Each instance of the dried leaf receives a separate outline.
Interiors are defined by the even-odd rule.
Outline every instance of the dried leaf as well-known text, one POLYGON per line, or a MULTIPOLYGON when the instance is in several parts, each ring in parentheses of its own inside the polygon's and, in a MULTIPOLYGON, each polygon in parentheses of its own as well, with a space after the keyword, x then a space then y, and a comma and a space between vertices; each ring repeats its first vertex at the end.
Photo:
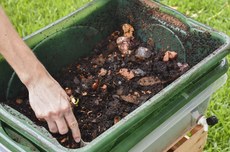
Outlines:
POLYGON ((170 60, 171 59, 172 60, 176 58, 177 56, 177 52, 171 51, 166 51, 164 57, 163 56, 163 61, 166 62, 170 60))
POLYGON ((137 104, 139 103, 138 97, 135 95, 127 94, 129 95, 122 95, 120 96, 122 100, 123 100, 130 103, 137 104))
POLYGON ((133 71, 127 69, 127 68, 123 68, 119 70, 119 74, 121 75, 128 80, 132 80, 130 79, 134 78, 134 76, 135 76, 133 71))
POLYGON ((122 28, 124 33, 124 36, 128 37, 130 37, 128 38, 133 37, 134 28, 129 24, 123 24, 122 28))
POLYGON ((152 76, 148 77, 144 77, 139 80, 138 81, 137 83, 142 86, 151 86, 162 82, 161 81, 159 78, 152 76))

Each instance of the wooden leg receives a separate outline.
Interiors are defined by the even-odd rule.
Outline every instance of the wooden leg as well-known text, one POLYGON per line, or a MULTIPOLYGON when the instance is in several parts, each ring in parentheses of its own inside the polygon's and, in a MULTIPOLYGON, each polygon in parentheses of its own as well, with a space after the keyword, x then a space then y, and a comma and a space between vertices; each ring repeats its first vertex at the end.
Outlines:
POLYGON ((204 147, 206 143, 207 137, 207 132, 204 131, 202 126, 199 126, 199 125, 195 127, 189 132, 185 135, 178 139, 177 142, 170 146, 165 152, 202 152, 204 147))

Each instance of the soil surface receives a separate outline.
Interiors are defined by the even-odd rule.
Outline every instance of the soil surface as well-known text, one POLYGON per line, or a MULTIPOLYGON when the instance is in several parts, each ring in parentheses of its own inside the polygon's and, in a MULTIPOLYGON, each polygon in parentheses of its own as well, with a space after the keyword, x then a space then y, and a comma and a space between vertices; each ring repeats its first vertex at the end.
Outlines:
MULTIPOLYGON (((133 36, 134 28, 133 30, 131 25, 125 24, 122 29, 113 33, 95 47, 93 53, 89 57, 81 58, 74 63, 66 67, 58 74, 53 77, 58 81, 75 103, 73 106, 74 113, 78 121, 82 136, 82 139, 87 142, 90 142, 105 131, 130 113, 181 75, 190 67, 185 63, 179 63, 177 60, 177 56, 176 52, 166 51, 168 52, 159 52, 158 50, 154 50, 154 44, 151 40, 144 44, 133 36)), ((48 130, 46 122, 39 121, 35 116, 29 104, 27 94, 26 92, 15 100, 9 103, 9 105, 25 115, 38 125, 44 126, 48 130)), ((70 148, 78 148, 80 145, 75 143, 70 132, 65 135, 51 134, 64 146, 70 148)))

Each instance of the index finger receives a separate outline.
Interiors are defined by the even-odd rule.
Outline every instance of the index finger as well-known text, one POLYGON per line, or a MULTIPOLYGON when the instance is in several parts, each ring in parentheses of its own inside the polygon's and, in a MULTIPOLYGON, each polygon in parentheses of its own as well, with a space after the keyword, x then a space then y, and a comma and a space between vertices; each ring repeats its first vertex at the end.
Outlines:
POLYGON ((81 136, 79 128, 78 123, 71 109, 67 112, 66 112, 64 116, 68 125, 72 132, 72 135, 75 141, 78 143, 80 142, 81 136))

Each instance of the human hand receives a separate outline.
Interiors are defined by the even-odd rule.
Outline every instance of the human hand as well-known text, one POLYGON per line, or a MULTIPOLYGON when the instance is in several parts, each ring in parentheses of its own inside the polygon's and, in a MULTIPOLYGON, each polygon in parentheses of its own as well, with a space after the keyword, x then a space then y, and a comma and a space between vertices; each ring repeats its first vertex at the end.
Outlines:
POLYGON ((40 119, 44 119, 48 122, 49 130, 53 133, 59 132, 60 134, 64 134, 68 132, 68 128, 70 128, 72 132, 73 137, 77 143, 79 142, 81 137, 77 121, 73 113, 69 102, 69 98, 61 87, 52 77, 45 68, 39 61, 28 46, 24 42, 13 27, 6 15, 0 6, 0 21, 1 25, 0 32, 0 52, 8 62, 13 68, 19 77, 22 82, 27 88, 29 92, 29 98, 30 104, 36 115, 40 119))
POLYGON ((57 81, 52 78, 47 72, 45 75, 41 76, 34 82, 28 84, 27 86, 29 93, 29 98, 30 104, 35 113, 37 118, 40 119, 45 119, 48 124, 49 129, 52 133, 56 133, 65 134, 68 132, 68 128, 70 128, 72 132, 73 137, 76 142, 80 142, 80 138, 81 138, 80 132, 77 121, 72 111, 72 109, 69 101, 71 101, 66 93, 57 82, 57 81))

